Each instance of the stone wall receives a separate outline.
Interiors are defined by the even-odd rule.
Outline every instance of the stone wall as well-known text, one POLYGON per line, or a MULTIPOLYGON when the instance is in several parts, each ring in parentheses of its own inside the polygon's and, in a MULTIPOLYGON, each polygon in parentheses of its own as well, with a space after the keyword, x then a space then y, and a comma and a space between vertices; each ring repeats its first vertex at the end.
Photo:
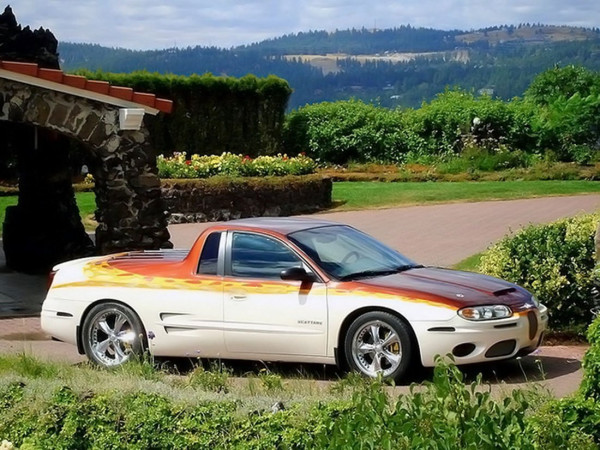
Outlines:
POLYGON ((170 223, 184 223, 229 220, 248 217, 273 216, 286 216, 313 212, 331 206, 332 198, 332 184, 331 179, 317 175, 301 176, 272 177, 262 178, 230 178, 218 177, 201 180, 162 180, 162 196, 168 211, 170 223))

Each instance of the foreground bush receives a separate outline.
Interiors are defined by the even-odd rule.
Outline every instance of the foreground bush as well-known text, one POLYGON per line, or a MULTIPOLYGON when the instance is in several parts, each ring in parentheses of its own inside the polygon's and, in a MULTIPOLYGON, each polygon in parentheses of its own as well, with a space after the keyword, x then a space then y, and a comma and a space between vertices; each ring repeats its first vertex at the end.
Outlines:
POLYGON ((479 268, 481 272, 516 283, 532 291, 550 310, 550 327, 556 330, 574 328, 581 331, 590 323, 592 316, 590 309, 594 306, 593 291, 594 284, 595 250, 594 236, 600 217, 597 213, 557 221, 550 224, 529 226, 516 234, 505 238, 493 246, 482 256, 479 268))
MULTIPOLYGON (((503 399, 496 399, 479 378, 470 385, 465 384, 461 372, 452 364, 438 359, 432 382, 413 387, 410 394, 393 397, 381 382, 350 375, 334 385, 331 390, 339 398, 310 404, 293 404, 277 411, 266 408, 248 409, 240 399, 207 400, 193 403, 174 400, 172 396, 131 390, 100 392, 80 381, 78 389, 66 386, 55 389, 50 396, 33 381, 55 379, 62 376, 56 365, 40 362, 30 357, 0 357, 0 437, 23 449, 61 448, 66 449, 169 448, 243 448, 252 449, 289 448, 293 449, 318 448, 344 449, 363 448, 426 449, 596 449, 600 443, 600 317, 588 329, 590 348, 584 358, 584 380, 577 394, 564 399, 551 399, 542 391, 534 389, 514 391, 503 399)), ((196 386, 206 390, 207 382, 199 382, 196 371, 178 382, 189 396, 196 386)), ((152 379, 146 368, 141 372, 131 363, 121 369, 127 372, 145 374, 144 379, 152 379)), ((73 380, 73 373, 64 373, 64 379, 73 380)), ((279 382, 276 389, 285 389, 279 382)))
MULTIPOLYGON (((584 357, 583 363, 584 373, 584 377, 582 382, 580 391, 584 398, 592 400, 596 402, 600 402, 600 317, 597 317, 587 331, 587 339, 590 346, 584 357)), ((597 431, 599 441, 600 439, 600 422, 598 422, 598 429, 597 431)), ((598 416, 600 419, 600 410, 598 416)))
POLYGON ((578 393, 570 397, 553 401, 549 403, 538 413, 535 421, 539 430, 538 435, 541 437, 547 427, 556 426, 573 430, 579 430, 584 435, 590 436, 599 447, 600 445, 600 317, 597 317, 587 331, 587 337, 590 347, 584 356, 583 365, 584 376, 578 393))
POLYGON ((286 155, 268 156, 260 156, 256 158, 228 153, 220 155, 202 156, 194 154, 188 160, 185 152, 180 153, 176 152, 172 157, 166 157, 159 155, 157 159, 158 175, 162 178, 205 178, 218 175, 239 176, 269 176, 302 175, 314 173, 317 166, 315 162, 303 154, 290 158, 286 155))
POLYGON ((194 405, 185 405, 157 393, 79 392, 67 386, 57 389, 49 399, 40 399, 40 393, 21 382, 13 382, 0 387, 0 436, 23 448, 56 448, 73 449, 96 448, 320 448, 477 449, 594 448, 591 437, 577 421, 561 422, 549 410, 564 411, 552 402, 538 411, 549 398, 533 391, 515 391, 503 400, 495 400, 490 393, 477 382, 470 386, 464 384, 461 372, 454 366, 440 362, 435 370, 433 382, 425 384, 420 391, 392 399, 383 384, 375 380, 361 380, 351 377, 338 383, 338 390, 353 389, 352 397, 301 408, 293 406, 281 411, 261 410, 245 411, 241 403, 233 401, 208 401, 194 405))

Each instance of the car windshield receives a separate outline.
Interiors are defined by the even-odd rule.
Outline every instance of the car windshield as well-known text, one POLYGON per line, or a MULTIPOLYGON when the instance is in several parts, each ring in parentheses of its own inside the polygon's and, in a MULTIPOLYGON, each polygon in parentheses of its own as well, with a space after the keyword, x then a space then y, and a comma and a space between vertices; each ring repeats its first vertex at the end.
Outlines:
POLYGON ((349 280, 387 275, 418 267, 415 263, 407 258, 368 235, 348 226, 339 225, 314 228, 291 233, 288 238, 302 249, 317 264, 330 276, 339 280, 349 280))

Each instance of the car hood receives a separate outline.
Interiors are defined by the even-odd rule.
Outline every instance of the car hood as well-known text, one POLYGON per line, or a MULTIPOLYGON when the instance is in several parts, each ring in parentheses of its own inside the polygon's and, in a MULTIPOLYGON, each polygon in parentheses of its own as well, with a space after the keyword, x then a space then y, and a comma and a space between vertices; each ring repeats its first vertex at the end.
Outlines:
POLYGON ((515 311, 532 308, 531 293, 517 285, 500 279, 476 273, 437 268, 424 267, 411 269, 397 274, 361 280, 354 282, 369 290, 392 292, 402 295, 415 296, 459 308, 467 306, 491 304, 503 304, 509 306, 515 311))

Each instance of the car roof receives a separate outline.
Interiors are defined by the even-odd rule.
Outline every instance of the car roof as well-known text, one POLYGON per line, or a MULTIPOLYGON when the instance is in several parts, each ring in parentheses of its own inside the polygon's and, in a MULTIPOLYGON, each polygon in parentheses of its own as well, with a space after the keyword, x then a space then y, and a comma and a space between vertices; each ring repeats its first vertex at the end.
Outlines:
POLYGON ((310 218, 300 217, 259 217, 255 218, 239 219, 226 222, 226 227, 241 227, 258 228, 286 235, 299 231, 309 229, 328 226, 345 225, 337 222, 310 218))

